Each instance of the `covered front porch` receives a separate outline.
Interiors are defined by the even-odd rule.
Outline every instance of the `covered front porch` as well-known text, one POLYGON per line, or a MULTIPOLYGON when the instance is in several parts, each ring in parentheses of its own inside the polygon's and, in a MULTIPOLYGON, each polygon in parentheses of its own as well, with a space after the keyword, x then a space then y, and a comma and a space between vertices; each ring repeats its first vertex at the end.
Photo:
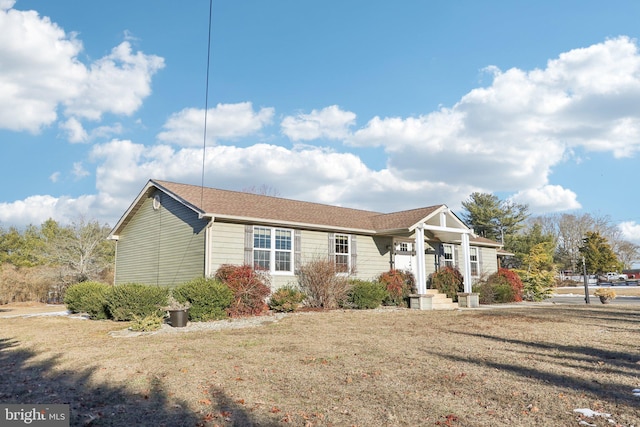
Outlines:
POLYGON ((414 223, 409 229, 409 235, 405 238, 394 238, 393 252, 394 250, 393 268, 409 270, 414 274, 416 281, 417 294, 411 297, 411 307, 424 310, 457 308, 457 306, 466 307, 477 306, 477 295, 474 299, 472 292, 472 273, 470 252, 470 239, 473 235, 473 231, 464 224, 450 209, 443 205, 436 211, 414 223), (459 295, 459 304, 453 303, 451 299, 433 289, 427 289, 427 283, 429 275, 445 265, 457 266, 463 276, 464 292, 459 295))

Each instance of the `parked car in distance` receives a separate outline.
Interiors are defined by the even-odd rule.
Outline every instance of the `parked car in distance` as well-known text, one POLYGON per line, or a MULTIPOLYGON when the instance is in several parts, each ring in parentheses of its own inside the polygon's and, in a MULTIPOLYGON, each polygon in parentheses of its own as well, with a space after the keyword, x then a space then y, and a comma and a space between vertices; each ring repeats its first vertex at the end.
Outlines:
POLYGON ((614 272, 609 272, 605 274, 606 279, 610 281, 624 281, 628 280, 628 276, 626 274, 614 272))

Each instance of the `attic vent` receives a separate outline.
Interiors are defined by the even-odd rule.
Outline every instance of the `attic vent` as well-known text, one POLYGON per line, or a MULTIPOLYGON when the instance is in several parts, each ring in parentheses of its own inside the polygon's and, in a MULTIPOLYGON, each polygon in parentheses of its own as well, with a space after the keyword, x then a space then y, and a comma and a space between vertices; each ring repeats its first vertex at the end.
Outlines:
POLYGON ((159 194, 155 194, 157 195, 154 195, 152 205, 154 210, 158 210, 160 208, 161 204, 161 198, 159 194))

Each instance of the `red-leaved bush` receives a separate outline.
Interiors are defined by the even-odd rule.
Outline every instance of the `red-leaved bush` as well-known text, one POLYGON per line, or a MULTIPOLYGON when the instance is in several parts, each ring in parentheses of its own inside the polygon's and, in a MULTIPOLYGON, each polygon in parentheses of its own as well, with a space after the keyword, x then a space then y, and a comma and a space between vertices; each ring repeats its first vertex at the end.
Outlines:
POLYGON ((481 303, 498 303, 519 302, 523 300, 523 292, 524 286, 518 274, 512 270, 501 268, 496 272, 489 276, 486 280, 478 284, 477 288, 480 294, 481 303))
POLYGON ((411 272, 393 269, 379 275, 377 281, 384 285, 387 291, 388 295, 385 301, 384 300, 385 305, 389 305, 402 306, 406 305, 406 298, 412 293, 416 293, 415 284, 415 280, 411 272))
POLYGON ((250 265, 234 265, 226 264, 219 267, 214 277, 219 280, 230 288, 234 295, 234 299, 231 305, 228 309, 228 314, 232 317, 237 317, 261 314, 268 309, 265 301, 266 297, 270 294, 269 277, 266 273, 254 270, 250 265))

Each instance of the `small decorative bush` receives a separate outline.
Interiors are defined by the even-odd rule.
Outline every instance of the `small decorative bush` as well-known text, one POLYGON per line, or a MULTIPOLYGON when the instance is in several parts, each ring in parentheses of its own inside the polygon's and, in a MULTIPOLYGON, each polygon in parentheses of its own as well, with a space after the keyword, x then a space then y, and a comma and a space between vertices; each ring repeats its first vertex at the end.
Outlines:
POLYGON ((376 281, 369 281, 354 279, 350 281, 350 288, 348 301, 353 308, 360 309, 373 309, 379 307, 382 303, 384 299, 388 296, 388 292, 384 285, 376 281))
POLYGON ((303 293, 293 285, 288 285, 278 289, 278 290, 271 295, 269 305, 270 309, 277 312, 292 312, 296 310, 300 304, 304 301, 305 297, 304 293, 303 293))
POLYGON ((601 302, 604 304, 608 303, 611 300, 615 299, 617 295, 616 294, 614 290, 609 288, 598 288, 594 293, 595 296, 600 298, 601 302))
POLYGON ((299 270, 298 275, 300 288, 306 296, 306 301, 308 306, 316 308, 333 309, 340 307, 347 300, 349 288, 349 283, 347 275, 337 274, 335 263, 325 258, 316 258, 303 265, 299 270))
POLYGON ((109 314, 107 306, 107 298, 112 289, 112 285, 96 282, 80 282, 67 288, 64 299, 67 309, 73 313, 87 313, 91 319, 105 319, 109 318, 109 314))
POLYGON ((164 287, 132 283, 114 286, 111 292, 107 297, 107 306, 113 320, 120 321, 128 321, 133 320, 135 315, 143 318, 150 315, 156 315, 161 316, 164 314, 162 308, 167 305, 167 301, 169 289, 164 287))
POLYGON ((486 280, 479 281, 474 287, 474 291, 479 293, 479 302, 483 304, 518 302, 523 301, 523 290, 524 286, 519 276, 512 270, 501 268, 495 273, 486 278, 486 280))
POLYGON ((269 280, 269 276, 264 273, 254 270, 251 266, 247 265, 236 266, 230 265, 222 265, 216 273, 215 277, 229 287, 233 293, 233 300, 227 311, 231 317, 237 317, 251 315, 258 315, 264 312, 267 308, 265 301, 266 297, 270 294, 269 280))
POLYGON ((436 289, 441 293, 445 294, 455 302, 456 302, 458 298, 457 294, 464 291, 463 276, 457 268, 449 267, 440 268, 437 272, 432 274, 430 279, 431 287, 436 289))
POLYGON ((190 303, 189 314, 189 320, 194 321, 206 321, 222 319, 228 317, 227 310, 233 301, 233 293, 230 288, 218 280, 211 278, 203 278, 195 279, 180 285, 171 291, 177 301, 190 303))
POLYGON ((131 323, 129 327, 130 331, 141 332, 147 332, 154 331, 160 329, 164 321, 164 317, 156 314, 152 314, 144 317, 141 317, 134 315, 131 323))
POLYGON ((377 281, 381 283, 386 289, 387 293, 384 302, 385 305, 398 306, 407 306, 407 298, 413 293, 417 292, 415 284, 415 279, 412 273, 408 271, 398 270, 393 269, 378 276, 377 281))

